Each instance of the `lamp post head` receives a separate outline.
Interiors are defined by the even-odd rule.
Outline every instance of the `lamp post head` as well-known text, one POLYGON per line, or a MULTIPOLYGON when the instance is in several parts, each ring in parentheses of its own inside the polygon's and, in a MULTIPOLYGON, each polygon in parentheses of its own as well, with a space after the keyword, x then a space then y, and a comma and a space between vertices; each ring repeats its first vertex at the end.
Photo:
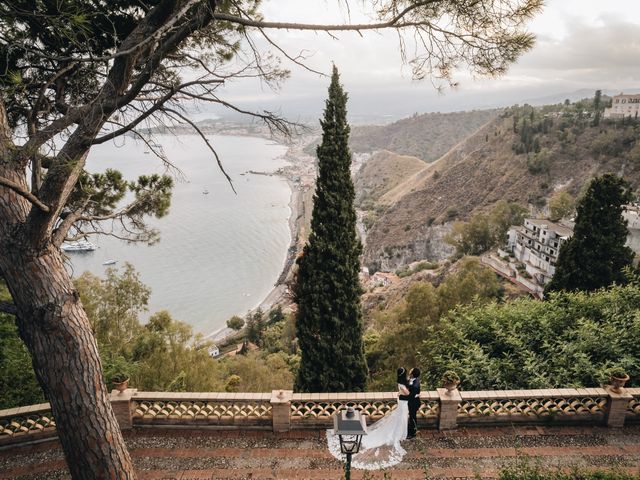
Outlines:
POLYGON ((338 435, 340 441, 341 451, 344 454, 353 454, 358 453, 361 444, 362 436, 367 434, 366 421, 359 411, 358 412, 351 406, 339 411, 335 414, 333 419, 334 423, 334 434, 338 435))

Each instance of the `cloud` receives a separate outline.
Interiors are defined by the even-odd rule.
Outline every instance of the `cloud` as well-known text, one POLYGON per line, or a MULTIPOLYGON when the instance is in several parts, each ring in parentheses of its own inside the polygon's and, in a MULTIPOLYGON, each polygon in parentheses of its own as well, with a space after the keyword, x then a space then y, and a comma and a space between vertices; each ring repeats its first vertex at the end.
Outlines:
POLYGON ((521 65, 525 68, 543 70, 567 71, 572 72, 578 71, 595 73, 600 72, 610 75, 622 70, 634 70, 640 80, 640 37, 638 37, 639 24, 621 22, 614 19, 607 19, 606 23, 596 26, 575 22, 567 23, 567 35, 562 39, 540 38, 537 47, 529 54, 524 57, 521 65))
MULTIPOLYGON (((333 61, 339 67, 343 84, 350 95, 350 113, 357 115, 407 115, 417 111, 439 110, 444 111, 505 105, 547 95, 582 89, 627 90, 640 88, 640 18, 637 14, 619 15, 626 8, 635 13, 635 0, 623 0, 610 7, 600 0, 550 0, 544 13, 533 22, 532 28, 539 37, 533 50, 522 56, 504 77, 496 79, 475 79, 462 70, 456 77, 461 86, 455 90, 446 90, 444 95, 438 94, 428 80, 418 83, 411 80, 410 69, 402 65, 397 38, 394 32, 357 34, 341 33, 338 40, 321 33, 285 31, 273 31, 270 37, 294 56, 303 49, 311 55, 307 62, 312 68, 328 72, 333 61)), ((292 74, 277 93, 262 89, 258 82, 240 82, 227 88, 227 98, 257 109, 266 108, 301 114, 319 115, 329 80, 289 64, 292 74)), ((281 20, 346 22, 344 11, 336 10, 337 1, 321 2, 281 0, 265 2, 265 18, 281 20)))

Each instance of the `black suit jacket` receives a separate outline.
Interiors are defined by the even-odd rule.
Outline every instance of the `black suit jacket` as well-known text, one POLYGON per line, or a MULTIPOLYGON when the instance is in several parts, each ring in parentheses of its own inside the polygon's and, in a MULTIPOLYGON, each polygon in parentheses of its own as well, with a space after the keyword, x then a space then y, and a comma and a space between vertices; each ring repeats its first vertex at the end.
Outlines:
POLYGON ((420 400, 419 396, 421 391, 421 387, 419 378, 414 378, 407 386, 409 390, 408 401, 410 407, 413 406, 415 407, 420 405, 420 400))

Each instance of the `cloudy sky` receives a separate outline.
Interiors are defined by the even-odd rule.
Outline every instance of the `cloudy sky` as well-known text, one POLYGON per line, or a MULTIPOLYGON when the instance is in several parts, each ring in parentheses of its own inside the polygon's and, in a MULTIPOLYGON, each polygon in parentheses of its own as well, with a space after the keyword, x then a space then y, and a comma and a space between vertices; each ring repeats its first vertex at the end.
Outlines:
MULTIPOLYGON (((335 40, 326 34, 295 31, 271 31, 270 37, 295 57, 303 48, 308 56, 307 64, 317 70, 328 72, 332 61, 339 67, 344 86, 350 95, 349 109, 352 117, 385 116, 396 118, 417 112, 447 111, 508 105, 547 97, 551 99, 583 90, 640 91, 640 0, 547 0, 544 11, 531 21, 528 29, 537 35, 536 46, 511 67, 506 75, 498 79, 477 79, 462 71, 454 78, 460 83, 457 88, 438 93, 429 80, 419 82, 412 80, 410 70, 400 59, 397 39, 393 33, 340 33, 335 40)), ((253 81, 240 82, 227 87, 225 96, 242 107, 277 109, 288 115, 314 116, 320 114, 328 80, 285 61, 285 66, 291 69, 291 77, 275 92, 253 81)), ((279 21, 344 23, 347 19, 343 0, 265 0, 262 10, 266 20, 279 21)), ((351 0, 353 21, 361 19, 357 8, 361 2, 351 0)))

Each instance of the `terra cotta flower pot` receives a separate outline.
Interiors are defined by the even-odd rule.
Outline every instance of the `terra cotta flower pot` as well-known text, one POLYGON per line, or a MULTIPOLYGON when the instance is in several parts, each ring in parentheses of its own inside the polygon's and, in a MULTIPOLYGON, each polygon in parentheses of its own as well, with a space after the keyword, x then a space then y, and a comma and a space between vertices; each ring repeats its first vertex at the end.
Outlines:
POLYGON ((611 386, 611 390, 616 393, 620 393, 623 389, 626 382, 631 378, 627 375, 623 376, 625 377, 619 377, 611 376, 610 378, 611 386))
POLYGON ((120 392, 121 393, 127 389, 128 388, 129 380, 130 379, 127 379, 122 382, 116 383, 117 382, 113 382, 114 388, 120 392))

